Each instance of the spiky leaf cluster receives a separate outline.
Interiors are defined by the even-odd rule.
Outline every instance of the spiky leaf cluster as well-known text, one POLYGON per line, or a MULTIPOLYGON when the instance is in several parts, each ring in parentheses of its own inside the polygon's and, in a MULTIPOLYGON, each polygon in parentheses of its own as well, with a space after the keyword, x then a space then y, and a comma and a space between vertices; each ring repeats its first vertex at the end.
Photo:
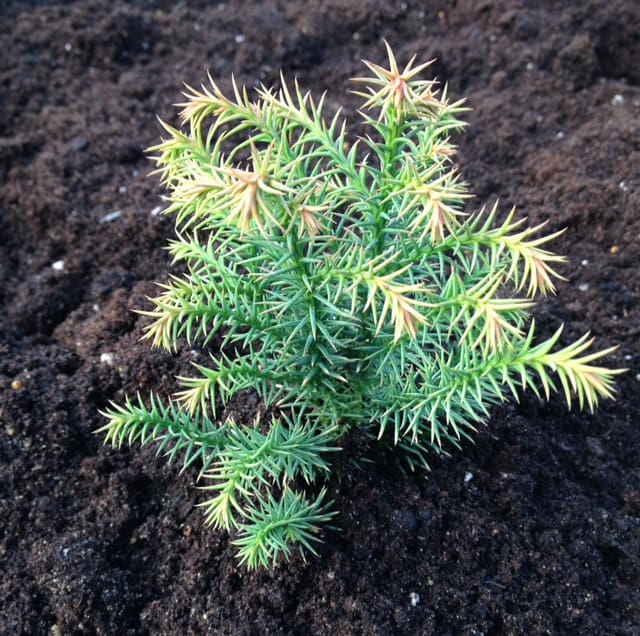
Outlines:
POLYGON ((172 277, 152 303, 145 335, 157 346, 175 350, 181 340, 208 346, 216 336, 220 345, 208 365, 195 365, 193 376, 178 378, 182 389, 166 405, 152 395, 150 406, 129 401, 106 412, 109 421, 102 429, 112 443, 159 440, 172 457, 182 452, 186 466, 200 459, 205 488, 213 494, 203 505, 208 523, 237 533, 240 559, 250 567, 270 566, 296 546, 311 551, 320 525, 332 518, 323 491, 314 498, 307 487, 330 469, 325 457, 351 428, 360 428, 396 445, 410 466, 427 466, 427 454, 470 435, 488 416, 488 407, 527 388, 547 396, 556 389, 592 409, 600 398, 612 397, 614 371, 593 364, 610 351, 588 353, 588 336, 559 349, 560 332, 538 343, 529 314, 535 294, 554 292, 555 268, 563 259, 546 248, 557 233, 539 236, 542 225, 530 228, 512 212, 499 224, 496 208, 469 213, 463 210, 469 194, 456 169, 450 135, 462 128, 463 102, 451 102, 435 82, 416 79, 429 63, 413 67, 413 59, 401 72, 388 46, 389 69, 365 62, 372 75, 355 80, 363 86, 365 135, 353 144, 341 114, 325 119, 323 103, 282 81, 279 92, 262 86, 253 97, 234 83, 231 99, 212 81, 200 90, 188 88, 182 111, 183 131, 163 123, 169 137, 153 149, 160 174, 170 194, 166 212, 175 216, 177 238, 169 246, 174 262, 182 264, 187 273, 172 277), (256 392, 273 419, 237 423, 225 410, 230 400, 245 389, 256 392))

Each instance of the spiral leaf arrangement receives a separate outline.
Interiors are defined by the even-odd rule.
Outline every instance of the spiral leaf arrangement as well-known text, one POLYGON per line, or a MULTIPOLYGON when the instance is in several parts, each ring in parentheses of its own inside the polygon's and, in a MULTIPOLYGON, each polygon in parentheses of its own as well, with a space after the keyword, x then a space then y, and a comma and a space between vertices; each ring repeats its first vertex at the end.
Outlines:
POLYGON ((234 82, 231 99, 212 81, 200 90, 187 88, 181 114, 184 131, 163 124, 169 138, 151 149, 170 198, 166 213, 175 215, 176 235, 169 248, 175 262, 184 264, 186 274, 172 277, 144 314, 152 319, 145 332, 154 345, 173 351, 181 340, 206 346, 217 336, 218 347, 209 365, 195 365, 193 377, 180 377, 181 390, 170 400, 131 398, 106 410, 107 423, 100 430, 112 444, 160 442, 159 450, 183 458, 184 468, 196 463, 209 498, 203 503, 207 524, 233 532, 240 560, 250 568, 272 566, 295 549, 313 553, 321 527, 335 515, 317 481, 330 473, 328 460, 347 431, 356 428, 395 446, 410 468, 427 467, 428 455, 469 436, 489 415, 488 407, 528 388, 548 398, 552 391, 562 390, 568 403, 593 408, 601 398, 612 398, 614 371, 597 364, 611 349, 591 353, 589 335, 558 349, 561 330, 539 343, 529 313, 535 295, 554 292, 555 269, 564 259, 546 248, 559 233, 538 235, 544 224, 531 228, 512 211, 498 224, 496 207, 467 214, 462 207, 469 194, 452 161, 456 150, 449 136, 462 128, 463 101, 451 102, 435 81, 416 79, 430 62, 414 66, 414 57, 401 72, 388 44, 389 69, 366 61, 370 76, 355 79, 362 88, 365 135, 352 144, 340 112, 327 121, 323 115, 324 103, 281 81, 280 91, 259 87, 255 100, 234 82), (253 422, 236 422, 227 407, 231 397, 246 389, 256 392, 263 406, 253 422))

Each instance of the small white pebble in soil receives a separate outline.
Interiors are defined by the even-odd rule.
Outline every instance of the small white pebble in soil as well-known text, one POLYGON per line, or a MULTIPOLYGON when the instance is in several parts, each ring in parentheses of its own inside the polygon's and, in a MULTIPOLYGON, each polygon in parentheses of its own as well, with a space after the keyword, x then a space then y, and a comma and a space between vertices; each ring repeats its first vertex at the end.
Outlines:
POLYGON ((72 50, 72 46, 71 43, 67 42, 64 46, 65 51, 70 52, 72 50))
POLYGON ((526 69, 527 71, 531 71, 534 70, 535 67, 533 63, 532 62, 528 62, 526 65, 526 69))
POLYGON ((335 574, 333 571, 329 571, 328 573, 327 571, 327 578, 330 580, 334 580, 335 578, 335 574))
POLYGON ((360 37, 360 36, 359 32, 355 31, 352 36, 353 40, 358 41, 360 37))
POLYGON ((406 11, 408 7, 408 4, 406 2, 402 2, 401 4, 400 2, 400 7, 401 11, 406 11))
POLYGON ((59 260, 54 262, 51 266, 52 269, 56 271, 63 271, 65 267, 65 265, 64 260, 59 260))
POLYGON ((464 482, 467 483, 473 480, 474 476, 473 473, 469 472, 466 472, 464 478, 464 482))
POLYGON ((128 190, 127 186, 125 185, 121 186, 119 186, 118 191, 123 194, 124 192, 125 194, 128 190))
POLYGON ((140 175, 140 171, 136 169, 134 169, 131 174, 133 178, 134 177, 138 177, 140 175))
POLYGON ((611 101, 612 105, 619 105, 623 104, 625 100, 623 95, 619 94, 615 94, 611 101))
POLYGON ((558 131, 556 134, 556 139, 561 140, 565 137, 565 133, 562 131, 558 131))
POLYGON ((581 283, 578 287, 581 292, 585 292, 589 290, 589 284, 587 283, 581 283))
POLYGON ((237 34, 234 39, 237 44, 242 44, 245 40, 246 39, 244 35, 242 34, 237 34))
POLYGON ((62 552, 64 557, 67 557, 70 551, 70 549, 68 548, 63 548, 62 552))
POLYGON ((109 352, 105 352, 100 355, 100 362, 107 365, 112 366, 113 364, 113 354, 109 352))
POLYGON ((100 307, 96 302, 94 305, 93 303, 92 310, 96 313, 100 311, 100 307))
POLYGON ((620 181, 619 185, 619 189, 624 192, 627 192, 629 188, 625 182, 626 181, 620 181))
POLYGON ((412 592, 409 594, 410 600, 410 602, 412 607, 416 607, 420 602, 420 596, 416 592, 412 592))
POLYGON ((107 214, 101 218, 101 223, 108 223, 113 221, 119 218, 122 214, 121 210, 117 210, 107 214))
POLYGON ((636 374, 636 380, 639 381, 640 381, 640 374, 636 374))
POLYGON ((153 208, 150 213, 153 216, 157 216, 161 213, 162 209, 162 206, 157 206, 153 208))
POLYGON ((624 357, 625 360, 628 361, 629 361, 633 359, 633 355, 629 354, 626 354, 624 357))
POLYGON ((589 263, 589 261, 588 259, 584 259, 581 261, 581 265, 586 267, 589 263))
POLYGON ((198 23, 194 23, 193 27, 194 31, 199 32, 200 32, 202 28, 200 24, 198 23))

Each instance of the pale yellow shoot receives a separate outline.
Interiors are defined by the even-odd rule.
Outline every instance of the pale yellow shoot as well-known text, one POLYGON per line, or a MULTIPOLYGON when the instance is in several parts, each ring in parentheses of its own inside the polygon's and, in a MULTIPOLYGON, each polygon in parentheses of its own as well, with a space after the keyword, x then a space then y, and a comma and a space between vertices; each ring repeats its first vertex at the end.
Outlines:
MULTIPOLYGON (((586 401, 592 413, 600 398, 614 398, 614 387, 613 377, 626 371, 626 369, 613 370, 603 367, 589 364, 615 351, 617 347, 613 347, 586 355, 580 355, 592 346, 593 340, 588 333, 575 342, 558 351, 540 356, 536 362, 549 367, 556 372, 562 384, 567 404, 571 409, 572 401, 572 395, 577 395, 579 405, 582 410, 586 401)), ((542 382, 548 400, 550 391, 548 382, 542 382)), ((551 340, 555 340, 559 334, 560 329, 551 340)))
POLYGON ((414 67, 415 54, 401 72, 398 67, 397 62, 389 44, 385 41, 388 57, 389 65, 388 69, 369 61, 363 60, 364 64, 373 72, 374 77, 353 78, 353 81, 369 84, 369 93, 355 92, 359 95, 368 98, 364 104, 364 108, 381 108, 380 118, 384 117, 391 109, 399 117, 404 113, 415 110, 419 107, 428 107, 437 110, 442 107, 442 102, 435 97, 435 92, 431 89, 438 83, 434 81, 414 80, 413 78, 434 62, 432 60, 414 67))
POLYGON ((162 285, 168 290, 156 297, 147 297, 155 306, 155 310, 134 310, 134 312, 140 315, 152 318, 153 322, 144 327, 144 334, 141 339, 151 339, 153 347, 160 347, 170 351, 176 347, 173 338, 174 323, 180 318, 180 308, 176 306, 173 292, 173 288, 167 285, 162 285))
POLYGON ((503 348, 506 344, 510 345, 511 341, 507 334, 518 339, 523 335, 518 326, 509 321, 505 313, 510 312, 519 312, 529 309, 534 303, 530 299, 510 298, 495 298, 497 291, 503 284, 503 277, 500 273, 491 278, 481 281, 459 298, 461 308, 458 314, 452 322, 451 328, 461 320, 466 320, 466 327, 460 338, 460 342, 466 341, 476 325, 481 324, 480 332, 470 345, 473 349, 481 344, 484 352, 496 352, 503 348), (468 317, 470 309, 474 313, 468 317))
POLYGON ((194 128, 198 128, 204 119, 212 115, 219 117, 227 111, 236 111, 243 106, 250 103, 245 86, 241 92, 232 74, 232 83, 235 102, 226 97, 212 78, 210 74, 207 74, 211 88, 202 85, 200 92, 185 83, 186 91, 182 93, 187 99, 187 101, 176 105, 182 108, 180 115, 183 122, 189 122, 194 128))
MULTIPOLYGON (((221 492, 215 497, 197 506, 206 508, 205 515, 205 525, 211 525, 217 529, 223 529, 229 531, 237 527, 237 523, 234 516, 234 511, 243 512, 236 499, 236 483, 233 479, 225 483, 221 492)), ((218 485, 202 487, 203 490, 215 489, 218 490, 218 485)))
POLYGON ((299 236, 301 236, 305 233, 312 237, 314 237, 319 234, 322 229, 321 215, 330 208, 329 204, 319 205, 302 204, 295 209, 299 217, 299 236))
POLYGON ((206 403, 212 388, 217 382, 217 377, 195 377, 177 376, 177 379, 184 388, 180 391, 176 392, 174 396, 192 416, 199 410, 206 413, 206 403))
POLYGON ((548 292, 555 293, 556 289, 552 278, 565 279, 559 273, 554 270, 551 264, 565 262, 566 258, 540 248, 540 246, 554 239, 562 234, 564 230, 533 240, 526 240, 528 236, 545 226, 546 222, 532 228, 528 228, 515 235, 503 237, 504 242, 514 255, 514 267, 521 257, 525 268, 518 289, 522 289, 528 279, 527 296, 534 297, 538 292, 545 296, 548 292))
POLYGON ((265 220, 282 229, 281 224, 272 213, 270 204, 265 198, 266 194, 281 197, 286 194, 296 194, 293 190, 277 180, 270 174, 272 169, 271 160, 271 146, 264 153, 260 153, 252 143, 251 147, 253 170, 247 170, 231 167, 218 167, 214 169, 226 179, 225 187, 221 190, 221 194, 228 194, 231 198, 227 222, 236 223, 241 233, 246 233, 255 225, 264 237, 268 237, 265 220))
POLYGON ((455 177, 450 174, 446 174, 434 181, 419 182, 406 189, 407 193, 414 196, 408 205, 404 206, 400 213, 401 218, 411 212, 414 215, 409 224, 409 229, 413 232, 420 232, 420 240, 424 239, 428 235, 432 244, 438 244, 445 240, 446 236, 454 234, 456 230, 461 225, 457 218, 468 216, 463 212, 456 209, 452 203, 468 198, 472 196, 466 193, 463 184, 456 182, 455 177), (417 204, 421 205, 419 211, 415 212, 417 204))
POLYGON ((394 325, 394 342, 397 342, 405 332, 413 339, 417 338, 416 323, 426 324, 426 319, 418 307, 429 306, 427 302, 420 301, 408 295, 423 294, 429 293, 427 289, 417 284, 410 285, 394 283, 394 279, 400 276, 407 271, 408 267, 402 269, 385 276, 378 276, 374 274, 361 274, 360 280, 366 283, 369 289, 368 298, 364 308, 365 312, 371 306, 376 322, 376 334, 380 332, 384 324, 387 315, 390 311, 392 321, 394 325), (383 305, 378 315, 376 299, 378 292, 382 293, 383 299, 383 305))

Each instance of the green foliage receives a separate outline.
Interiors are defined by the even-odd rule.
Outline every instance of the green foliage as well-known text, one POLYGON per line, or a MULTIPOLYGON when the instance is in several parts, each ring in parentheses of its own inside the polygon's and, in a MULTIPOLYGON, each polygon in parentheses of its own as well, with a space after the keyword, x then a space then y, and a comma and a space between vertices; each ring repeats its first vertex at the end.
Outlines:
POLYGON ((429 453, 468 436, 488 417, 488 407, 528 388, 547 396, 560 388, 570 406, 575 395, 581 408, 612 396, 614 371, 592 364, 611 350, 587 354, 588 337, 556 350, 561 331, 538 343, 529 314, 535 294, 554 292, 555 267, 563 260, 545 248, 558 233, 535 238, 542 225, 528 229, 513 211, 498 224, 497 209, 462 212, 468 193, 454 166, 450 134, 461 129, 462 102, 450 102, 434 82, 414 79, 428 64, 399 69, 389 48, 389 70, 366 61, 371 76, 355 80, 365 85, 365 108, 378 116, 363 115, 367 134, 354 144, 339 113, 326 122, 323 103, 282 82, 279 92, 260 87, 255 102, 233 82, 233 99, 227 98, 214 82, 200 91, 188 89, 181 116, 187 132, 163 124, 170 137, 154 148, 161 178, 171 194, 167 213, 175 214, 177 239, 169 245, 174 262, 184 264, 185 274, 171 278, 145 315, 153 318, 145 332, 155 345, 174 350, 182 339, 208 346, 216 335, 221 346, 209 366, 195 365, 194 376, 179 378, 182 389, 166 405, 153 395, 148 407, 141 401, 110 406, 103 431, 111 443, 161 441, 160 449, 184 457, 184 466, 200 461, 201 476, 212 495, 203 505, 208 524, 236 532, 240 560, 249 567, 270 566, 291 553, 292 545, 311 553, 320 525, 332 519, 323 490, 313 498, 313 483, 330 471, 326 457, 354 426, 397 446, 410 467, 426 467, 429 453), (256 392, 268 417, 235 423, 228 401, 245 389, 256 392))

